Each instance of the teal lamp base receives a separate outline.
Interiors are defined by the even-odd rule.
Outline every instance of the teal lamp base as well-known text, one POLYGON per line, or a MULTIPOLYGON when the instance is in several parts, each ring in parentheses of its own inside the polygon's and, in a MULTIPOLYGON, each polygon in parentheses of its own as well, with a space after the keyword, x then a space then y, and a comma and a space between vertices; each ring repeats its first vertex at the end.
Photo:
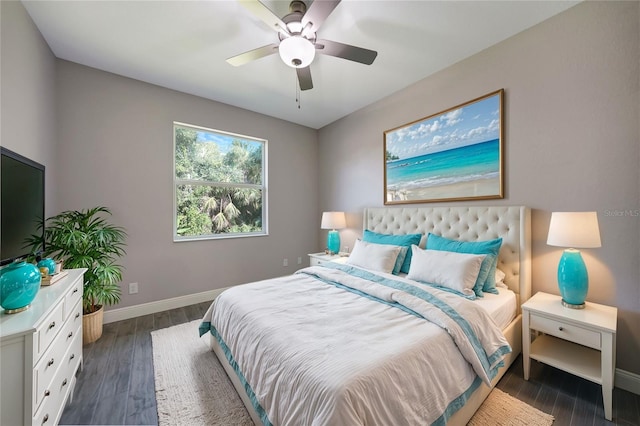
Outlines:
POLYGON ((563 252, 558 268, 558 280, 559 288, 562 298, 562 303, 564 307, 575 309, 583 309, 585 306, 585 301, 588 291, 588 275, 586 267, 579 250, 572 249, 568 249, 563 252))
POLYGON ((339 232, 335 230, 328 231, 327 248, 330 254, 335 254, 339 253, 340 247, 340 239, 339 232))

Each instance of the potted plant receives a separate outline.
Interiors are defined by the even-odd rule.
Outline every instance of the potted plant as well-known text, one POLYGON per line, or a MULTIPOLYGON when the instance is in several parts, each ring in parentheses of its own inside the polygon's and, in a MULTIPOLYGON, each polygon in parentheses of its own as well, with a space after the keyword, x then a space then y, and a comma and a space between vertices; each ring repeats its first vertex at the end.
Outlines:
POLYGON ((119 303, 121 294, 119 283, 122 279, 122 267, 114 262, 124 255, 126 233, 123 228, 110 224, 103 216, 112 214, 107 207, 97 207, 79 211, 66 211, 45 220, 44 242, 41 236, 32 235, 27 242, 34 250, 44 245, 43 256, 50 256, 62 261, 65 269, 86 268, 84 276, 83 305, 83 343, 90 343, 101 337, 103 321, 103 306, 119 303))

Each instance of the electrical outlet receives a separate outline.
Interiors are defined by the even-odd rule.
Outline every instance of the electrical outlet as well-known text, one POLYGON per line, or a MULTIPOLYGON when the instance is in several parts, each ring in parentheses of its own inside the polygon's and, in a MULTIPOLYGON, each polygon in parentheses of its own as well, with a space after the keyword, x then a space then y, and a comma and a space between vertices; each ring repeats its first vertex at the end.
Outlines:
POLYGON ((283 260, 283 266, 286 267, 288 266, 288 259, 286 258, 284 259, 283 260))
POLYGON ((129 294, 137 294, 138 292, 138 283, 136 282, 129 284, 129 294))
POLYGON ((297 259, 297 263, 298 265, 302 264, 302 257, 298 257, 297 259))

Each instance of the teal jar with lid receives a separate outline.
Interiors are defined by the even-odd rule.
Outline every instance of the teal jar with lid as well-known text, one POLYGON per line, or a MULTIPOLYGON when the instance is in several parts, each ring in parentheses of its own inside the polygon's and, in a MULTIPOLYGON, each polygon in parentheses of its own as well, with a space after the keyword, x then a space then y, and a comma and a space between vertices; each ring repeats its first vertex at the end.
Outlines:
POLYGON ((47 267, 48 271, 50 275, 55 273, 55 261, 50 258, 46 258, 41 260, 37 263, 37 268, 47 267))
POLYGON ((36 266, 30 263, 23 261, 19 261, 11 264, 4 268, 0 272, 0 306, 5 309, 5 313, 10 314, 20 312, 28 309, 31 303, 35 298, 40 288, 41 280, 41 276, 40 272, 36 266))

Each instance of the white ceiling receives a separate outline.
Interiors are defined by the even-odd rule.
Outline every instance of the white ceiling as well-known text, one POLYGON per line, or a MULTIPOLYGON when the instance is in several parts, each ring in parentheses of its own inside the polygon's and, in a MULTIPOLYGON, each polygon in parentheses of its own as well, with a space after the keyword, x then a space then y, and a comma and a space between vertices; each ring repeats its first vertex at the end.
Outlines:
MULTIPOLYGON (((320 128, 511 36, 575 5, 576 1, 383 1, 343 0, 318 30, 318 37, 376 50, 379 54, 371 66, 318 54, 311 67, 314 88, 301 93, 301 109, 295 100, 297 82, 295 70, 285 65, 276 54, 236 68, 225 62, 227 58, 277 41, 277 34, 234 0, 164 1, 23 1, 25 7, 56 56, 77 63, 254 111, 314 128, 320 128)), ((289 1, 263 0, 265 4, 280 18, 288 13, 289 1)))

